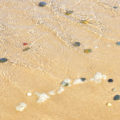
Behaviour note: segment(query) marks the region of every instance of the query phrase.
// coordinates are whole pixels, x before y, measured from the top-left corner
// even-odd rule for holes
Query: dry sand
[[[45,0],[48,4],[44,7],[38,7],[40,0],[0,0],[0,58],[7,57],[9,62],[4,63],[0,63],[0,120],[120,120],[120,101],[113,101],[113,96],[120,93],[120,47],[115,44],[116,42],[120,40],[120,1],[116,0]],[[47,93],[52,90],[56,90],[59,88],[61,81],[67,78],[74,80],[81,77],[85,77],[88,81],[83,84],[67,87],[63,93],[51,96],[48,100],[43,103],[37,103],[37,98],[34,92]],[[109,83],[105,80],[98,84],[89,81],[94,76],[97,71],[107,75],[107,78],[114,78],[114,83]],[[27,108],[21,112],[16,111],[16,107],[20,102],[24,102],[27,104]],[[87,19],[91,22],[87,24],[81,24],[79,20]],[[72,10],[74,11],[70,16],[65,15],[65,10]],[[77,41],[81,43],[81,47],[74,47],[72,44]],[[83,51],[88,48],[92,49],[92,53],[86,54]],[[32,92],[32,96],[26,96],[27,92]],[[112,104],[111,108],[105,105],[110,102]],[[28,46],[31,48],[26,51],[22,50]],[[29,45],[23,46],[24,41]],[[116,88],[116,91],[112,92],[112,88]],[[114,10],[113,6],[117,6],[118,8]]]

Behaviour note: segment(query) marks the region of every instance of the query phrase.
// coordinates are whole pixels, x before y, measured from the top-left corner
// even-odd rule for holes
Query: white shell
[[[79,84],[84,82],[80,79],[77,79],[73,81],[73,85]]]
[[[29,92],[28,91],[27,96],[32,96],[32,94],[33,93]]]
[[[39,94],[41,93],[36,92],[35,94],[39,97],[38,98],[37,102],[40,103],[44,102],[51,97],[49,96],[45,93]]]
[[[55,95],[55,91],[53,90],[51,91],[49,91],[48,94],[51,95]]]
[[[17,107],[16,105],[16,110],[22,112],[27,106],[27,104],[23,102],[21,102]]]
[[[61,86],[57,92],[59,94],[61,94],[64,90],[63,86],[62,88]]]

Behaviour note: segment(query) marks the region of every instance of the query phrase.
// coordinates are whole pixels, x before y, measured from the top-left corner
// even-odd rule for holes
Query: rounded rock
[[[120,95],[115,95],[113,99],[114,100],[120,100]]]
[[[8,59],[6,58],[0,58],[0,63],[3,63],[8,61]]]
[[[38,6],[43,7],[47,5],[47,3],[43,1],[38,4],[40,5]]]

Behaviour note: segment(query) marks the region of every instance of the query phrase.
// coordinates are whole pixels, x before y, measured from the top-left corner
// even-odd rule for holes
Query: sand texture
[[[120,100],[114,101],[113,98],[116,94],[120,94],[120,46],[115,44],[120,40],[120,0],[44,0],[48,4],[43,7],[38,6],[40,0],[0,0],[0,58],[6,58],[9,60],[0,63],[0,120],[120,120]],[[16,108],[20,103],[24,103],[25,107],[17,111]],[[98,72],[105,76],[98,79],[94,76]],[[109,78],[113,79],[112,84],[107,81]],[[70,10],[73,12],[65,14],[66,10]],[[84,82],[79,78],[87,78]],[[74,45],[75,42],[81,43]],[[66,79],[67,83],[62,82]],[[83,51],[86,49],[90,49],[91,50]],[[99,81],[95,82],[96,78]],[[76,80],[76,82],[72,81]]]

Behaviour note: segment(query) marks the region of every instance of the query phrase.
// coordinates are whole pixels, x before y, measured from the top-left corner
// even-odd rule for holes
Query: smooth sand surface
[[[115,43],[120,40],[120,2],[117,0],[45,0],[47,4],[45,7],[38,7],[40,0],[0,0],[0,58],[8,58],[8,61],[4,63],[0,63],[0,120],[120,120],[120,101],[113,101],[113,96],[120,93],[120,46],[117,46]],[[56,90],[59,88],[61,81],[67,78],[74,80],[81,77],[85,77],[88,81],[86,83],[78,85],[72,85],[71,87],[67,87],[63,93],[51,96],[48,100],[43,103],[37,103],[37,96],[33,93],[37,92],[42,93],[47,93],[52,90]],[[97,71],[107,75],[107,79],[111,78],[115,81],[113,83],[109,83],[105,80],[98,84],[90,81],[90,79],[94,76]],[[27,104],[27,108],[22,112],[16,111],[16,107],[20,102],[24,102]],[[81,24],[79,20],[88,19],[89,23],[87,24]],[[72,15],[65,15],[65,10],[73,10]],[[92,49],[92,53],[84,53],[84,49],[88,48]],[[80,47],[74,47],[73,42],[79,42],[81,43]],[[32,96],[28,97],[26,94],[32,91]],[[111,107],[105,106],[108,102],[112,103]],[[31,48],[26,51],[22,50],[27,47]],[[29,45],[22,46],[25,41]],[[116,88],[116,91],[112,92],[112,88]],[[113,6],[117,6],[118,8],[114,10]]]

